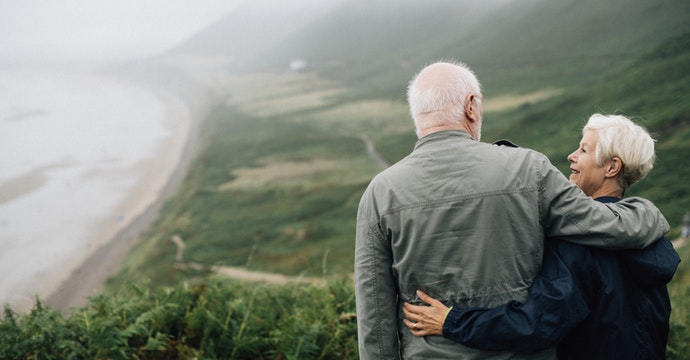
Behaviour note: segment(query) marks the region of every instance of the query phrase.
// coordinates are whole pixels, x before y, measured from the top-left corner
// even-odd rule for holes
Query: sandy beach
[[[0,302],[8,303],[15,312],[26,313],[35,305],[35,295],[51,307],[62,311],[86,304],[87,298],[100,290],[108,278],[116,272],[132,246],[156,219],[163,204],[183,179],[195,154],[198,129],[213,107],[228,96],[228,75],[225,71],[229,59],[220,57],[185,57],[156,59],[115,65],[86,76],[50,77],[57,85],[48,84],[51,91],[44,94],[39,102],[24,100],[36,93],[33,87],[22,89],[26,76],[20,72],[13,79],[21,88],[0,102],[0,121],[7,141],[0,143],[0,151],[10,156],[0,157],[0,238],[5,276],[0,288]],[[106,111],[117,112],[109,120],[99,107],[70,112],[68,108],[99,100],[107,98]],[[87,97],[66,105],[54,94],[65,88],[78,94],[88,91]],[[65,134],[78,134],[80,139],[72,144],[66,156],[52,153],[64,146]],[[97,139],[88,140],[81,128],[92,128],[97,125]],[[39,127],[46,121],[52,121],[47,130]],[[29,137],[7,136],[16,131]],[[52,115],[60,115],[59,122],[53,121]],[[91,176],[97,181],[98,186],[91,185]],[[63,121],[74,129],[62,127]],[[121,124],[119,119],[129,119]]]
[[[37,235],[21,247],[12,234],[22,227],[25,221],[12,225],[6,206],[4,218],[0,217],[0,225],[7,226],[1,235],[3,245],[12,244],[13,248],[5,248],[4,257],[18,255],[11,261],[25,268],[20,272],[6,274],[5,288],[11,283],[11,293],[2,294],[14,311],[21,313],[29,311],[35,305],[34,294],[51,307],[62,310],[85,304],[88,297],[98,291],[121,264],[130,248],[155,220],[163,204],[183,178],[194,155],[198,128],[215,101],[213,92],[207,85],[193,80],[187,73],[190,69],[163,67],[158,64],[149,64],[143,69],[125,67],[103,72],[103,80],[97,80],[97,84],[108,83],[113,80],[138,92],[128,98],[137,102],[143,97],[155,99],[162,127],[155,131],[164,133],[150,139],[150,153],[129,165],[112,168],[112,164],[92,165],[81,173],[81,178],[86,179],[92,176],[114,180],[113,190],[128,189],[115,197],[118,201],[103,207],[97,221],[82,222],[78,220],[73,224],[61,224],[62,228],[78,230],[87,241],[60,247],[65,238]],[[53,160],[48,166],[26,167],[33,170],[0,181],[0,204],[13,204],[42,190],[54,182],[54,172],[77,167],[75,162],[57,163]],[[31,270],[31,265],[20,260],[38,249],[43,249],[40,257],[34,257],[33,263],[50,255],[52,266],[40,265],[45,270]],[[20,126],[24,120],[20,116],[43,116],[39,113],[11,117],[0,114],[8,126]],[[99,193],[85,195],[91,207],[100,205],[101,198]],[[90,194],[89,188],[81,189],[81,185],[75,177],[70,186],[73,191]],[[66,212],[80,204],[68,204],[62,206]],[[114,152],[105,161],[115,161],[118,151]],[[129,113],[141,116],[136,105]],[[29,280],[23,280],[29,271],[34,271]],[[40,210],[29,210],[36,214],[40,217]],[[146,134],[131,133],[140,138]],[[42,220],[38,216],[34,221],[40,224]],[[14,154],[19,154],[15,148],[10,148]],[[124,178],[127,186],[120,185]],[[4,163],[5,169],[12,164]],[[38,120],[28,118],[29,122]],[[108,212],[103,216],[104,208]]]
[[[143,161],[130,171],[140,174],[144,174],[143,179],[117,208],[113,214],[136,214],[123,224],[105,222],[98,227],[95,236],[106,240],[101,247],[89,254],[81,254],[74,257],[81,264],[65,276],[66,280],[57,283],[48,278],[43,286],[47,293],[46,303],[51,307],[64,310],[70,307],[85,305],[88,297],[100,289],[110,275],[114,273],[125,257],[129,249],[155,220],[164,201],[181,181],[193,156],[196,136],[196,129],[201,119],[195,118],[199,114],[192,114],[188,105],[178,98],[170,94],[164,94],[159,89],[159,95],[165,100],[168,117],[168,124],[172,135],[159,146],[155,159]]]

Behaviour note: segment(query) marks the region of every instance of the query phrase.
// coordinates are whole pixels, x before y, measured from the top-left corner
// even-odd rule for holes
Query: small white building
[[[290,63],[289,67],[291,71],[296,72],[304,72],[308,70],[309,69],[309,65],[307,61],[302,59],[293,59]]]

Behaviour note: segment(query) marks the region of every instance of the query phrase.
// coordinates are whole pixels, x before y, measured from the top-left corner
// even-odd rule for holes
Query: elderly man
[[[412,153],[374,178],[362,196],[358,210],[355,255],[355,285],[360,359],[420,359],[555,358],[555,348],[543,350],[528,357],[507,351],[489,352],[470,348],[443,337],[415,337],[403,324],[402,303],[423,304],[415,293],[419,289],[445,303],[464,307],[493,307],[514,299],[525,300],[531,282],[541,267],[545,235],[562,237],[577,243],[602,247],[644,247],[667,232],[668,224],[657,208],[645,199],[631,198],[612,204],[601,204],[584,195],[578,187],[567,180],[543,155],[531,150],[480,143],[482,112],[480,85],[474,74],[464,64],[436,63],[423,69],[411,82],[408,89],[408,101],[419,139]]]

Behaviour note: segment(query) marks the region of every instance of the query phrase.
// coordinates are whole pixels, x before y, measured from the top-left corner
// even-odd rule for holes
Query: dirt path
[[[378,164],[381,169],[387,169],[390,165],[383,157],[380,153],[378,153],[373,142],[369,138],[366,134],[360,134],[359,137],[364,142],[367,152],[372,159]]]
[[[291,276],[280,274],[249,270],[240,267],[220,266],[211,266],[209,269],[218,275],[238,280],[264,282],[276,284],[295,283],[319,283],[324,281],[323,279],[310,277],[298,276]],[[175,234],[170,240],[177,246],[176,261],[177,259],[176,268],[190,268],[200,270],[207,268],[205,265],[196,263],[184,263],[184,254],[185,244],[182,238]],[[368,154],[378,165],[382,169],[387,169],[390,165],[376,149],[374,144],[366,134],[360,134],[359,137],[364,143]]]
[[[177,247],[176,262],[175,267],[179,269],[193,269],[199,271],[209,269],[216,274],[225,277],[238,280],[260,282],[275,284],[298,283],[308,283],[312,284],[324,282],[325,279],[301,276],[291,276],[275,273],[264,272],[245,269],[240,267],[222,266],[209,266],[192,262],[188,263],[184,262],[184,250],[186,246],[183,239],[179,235],[175,235],[170,239]]]

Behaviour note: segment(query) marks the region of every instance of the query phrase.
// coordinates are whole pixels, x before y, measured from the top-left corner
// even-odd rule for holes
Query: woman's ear
[[[620,158],[616,156],[615,156],[609,161],[605,176],[608,177],[614,177],[618,175],[622,170],[623,166],[623,164]]]

